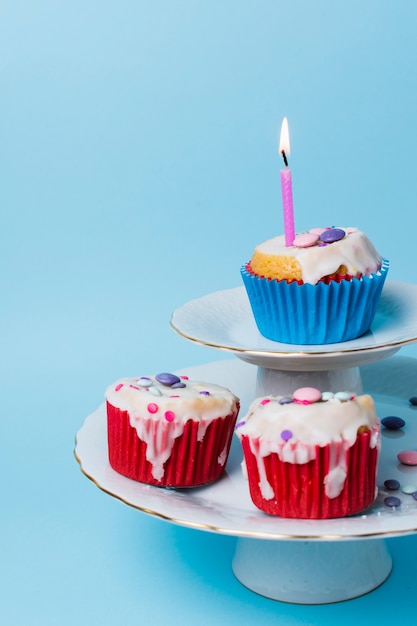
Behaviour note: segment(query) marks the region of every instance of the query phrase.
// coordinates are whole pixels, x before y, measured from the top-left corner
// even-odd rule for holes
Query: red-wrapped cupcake
[[[354,395],[346,392],[330,393],[308,387],[296,390],[292,396],[268,396],[256,399],[251,405],[247,415],[235,428],[242,445],[251,498],[257,507],[268,514],[287,518],[318,519],[338,518],[358,513],[370,505],[376,497],[376,476],[380,445],[380,427],[373,400],[369,395]]]
[[[110,464],[115,471],[139,482],[166,487],[193,487],[213,481],[221,475],[226,465],[239,407],[239,400],[231,391],[218,385],[189,380],[187,376],[179,376],[169,373],[162,373],[155,376],[145,376],[121,379],[109,386],[105,393],[107,410],[108,451]]]

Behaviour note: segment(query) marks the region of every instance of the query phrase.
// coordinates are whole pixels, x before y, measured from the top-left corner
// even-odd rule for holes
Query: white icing
[[[239,438],[248,436],[251,451],[255,458],[259,472],[261,493],[265,499],[270,499],[274,496],[272,488],[267,479],[264,458],[275,452],[281,461],[298,464],[303,464],[315,459],[317,447],[329,446],[329,472],[324,479],[325,493],[330,498],[337,497],[342,491],[347,474],[346,453],[356,441],[359,428],[366,427],[371,433],[369,447],[380,449],[380,429],[372,398],[366,394],[347,401],[343,401],[333,397],[326,401],[306,405],[293,402],[288,404],[278,404],[279,397],[270,396],[256,399],[249,408],[248,414],[241,421],[242,425],[236,431]],[[286,442],[280,435],[285,429],[291,431],[292,435]]]
[[[198,423],[198,441],[202,441],[209,425],[214,419],[227,416],[236,411],[238,400],[228,389],[212,384],[196,381],[184,380],[186,387],[176,389],[158,382],[154,377],[149,377],[153,385],[145,387],[137,385],[138,377],[120,379],[108,387],[105,393],[106,400],[113,406],[128,413],[131,426],[135,429],[139,438],[146,443],[146,459],[152,464],[152,476],[159,481],[164,475],[163,465],[170,457],[176,438],[182,435],[186,424],[190,419]],[[164,417],[167,412],[174,413],[174,419],[169,421]],[[222,465],[226,459],[226,454],[224,450],[221,455]],[[154,405],[152,414],[147,408],[150,404]],[[202,391],[210,392],[202,395]],[[156,389],[160,395],[155,395]]]
[[[258,245],[255,250],[265,255],[280,256],[290,256],[296,259],[302,269],[302,278],[305,283],[315,284],[323,277],[333,274],[342,265],[346,265],[348,274],[353,276],[362,275],[368,276],[381,268],[382,258],[376,250],[372,243],[364,233],[355,228],[339,227],[347,233],[344,238],[336,242],[323,246],[315,245],[307,248],[285,247],[285,236],[281,235],[268,240]]]

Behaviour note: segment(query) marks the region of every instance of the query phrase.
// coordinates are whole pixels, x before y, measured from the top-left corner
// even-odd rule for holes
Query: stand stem
[[[298,540],[288,541],[239,538],[232,566],[235,575],[244,586],[261,595],[272,599],[290,603],[303,604],[325,604],[347,600],[366,594],[381,585],[388,577],[392,568],[392,560],[384,541],[379,539],[340,541],[304,541]]]

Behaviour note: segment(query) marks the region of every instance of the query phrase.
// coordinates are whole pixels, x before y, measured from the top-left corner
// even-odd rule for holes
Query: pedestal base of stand
[[[273,599],[289,603],[304,604],[323,604],[344,601],[366,594],[381,585],[388,577],[392,568],[392,560],[384,541],[379,539],[338,541],[281,541],[239,538],[232,566],[235,576],[246,587],[258,594]]]
[[[357,394],[361,394],[363,390],[359,367],[346,368],[330,370],[308,371],[286,371],[262,367],[258,367],[257,381],[256,386],[256,394],[260,396],[265,395],[284,395],[293,393],[296,389],[306,386],[312,386],[324,391],[349,391]]]

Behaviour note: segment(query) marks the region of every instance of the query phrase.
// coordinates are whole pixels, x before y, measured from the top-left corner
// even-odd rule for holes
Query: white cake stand
[[[231,388],[241,399],[242,415],[257,393],[272,392],[289,393],[301,384],[312,384],[323,389],[359,391],[362,387],[375,397],[379,416],[399,414],[407,421],[402,431],[383,431],[383,442],[378,475],[379,495],[371,507],[359,515],[347,518],[326,520],[292,520],[268,516],[257,509],[250,500],[248,486],[241,470],[242,452],[236,437],[233,443],[225,474],[219,481],[196,489],[170,490],[141,484],[117,474],[108,463],[105,406],[101,406],[86,419],[76,438],[75,455],[84,474],[107,493],[144,512],[174,523],[202,530],[237,536],[237,544],[232,566],[237,579],[252,591],[276,600],[304,604],[320,604],[346,600],[369,592],[384,582],[391,572],[392,560],[385,543],[386,538],[417,532],[417,503],[410,495],[398,494],[402,501],[401,508],[387,508],[383,501],[386,494],[381,486],[386,478],[396,478],[402,483],[417,482],[417,469],[399,464],[396,458],[397,451],[413,446],[417,438],[417,424],[407,398],[417,394],[417,359],[391,356],[402,346],[417,341],[417,322],[412,319],[417,306],[417,286],[387,282],[372,332],[360,340],[326,347],[321,351],[308,347],[286,346],[262,339],[254,326],[244,291],[240,288],[214,294],[192,301],[174,312],[171,323],[175,330],[190,340],[234,353],[240,359],[224,360],[182,370],[191,377],[221,384]]]

